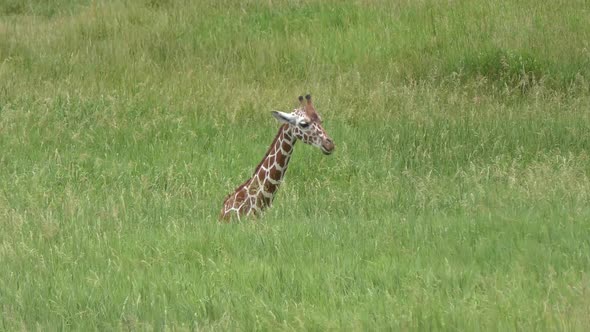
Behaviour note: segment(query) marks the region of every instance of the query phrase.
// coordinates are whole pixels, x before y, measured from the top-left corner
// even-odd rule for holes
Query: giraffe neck
[[[249,194],[256,197],[256,208],[263,209],[271,204],[275,194],[279,187],[287,170],[288,165],[296,139],[289,125],[284,124],[280,128],[277,135],[268,150],[265,156],[256,168],[250,181],[248,190]]]

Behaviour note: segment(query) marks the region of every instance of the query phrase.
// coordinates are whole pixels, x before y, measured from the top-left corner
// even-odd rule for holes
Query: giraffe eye
[[[302,122],[298,125],[300,125],[300,127],[305,128],[309,127],[309,123],[307,122]]]

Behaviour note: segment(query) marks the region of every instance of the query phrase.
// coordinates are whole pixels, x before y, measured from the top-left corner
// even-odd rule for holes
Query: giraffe
[[[325,155],[329,155],[333,152],[335,147],[334,143],[322,126],[322,119],[316,111],[312,102],[311,95],[307,94],[304,101],[303,95],[298,97],[300,107],[288,113],[273,111],[272,114],[282,125],[261,162],[256,167],[252,177],[239,186],[225,198],[219,219],[223,221],[229,221],[234,214],[239,219],[244,216],[259,215],[266,208],[270,206],[286,172],[296,141],[300,140],[305,143],[320,148]]]

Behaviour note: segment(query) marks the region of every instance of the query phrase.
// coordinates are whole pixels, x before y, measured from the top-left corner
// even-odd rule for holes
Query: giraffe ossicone
[[[245,216],[258,215],[266,208],[270,206],[287,170],[288,164],[292,154],[295,143],[299,140],[305,143],[319,148],[324,154],[329,155],[334,151],[335,146],[333,141],[323,128],[321,118],[315,109],[310,95],[299,96],[300,107],[295,109],[290,113],[273,111],[272,114],[282,125],[261,162],[256,167],[252,177],[239,186],[225,198],[219,219],[227,222],[234,216],[239,219]]]

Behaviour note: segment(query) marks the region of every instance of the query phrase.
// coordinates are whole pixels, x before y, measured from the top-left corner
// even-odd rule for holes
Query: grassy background
[[[346,2],[292,1],[57,1],[7,0],[0,3],[0,289],[0,329],[277,329],[348,330],[402,329],[471,330],[586,330],[590,323],[590,27],[587,1],[548,2],[528,1],[350,1]],[[298,144],[285,181],[271,209],[257,221],[222,226],[215,222],[224,196],[249,176],[279,128],[268,112],[293,108],[296,96],[310,91],[338,148],[330,158],[310,147]]]

